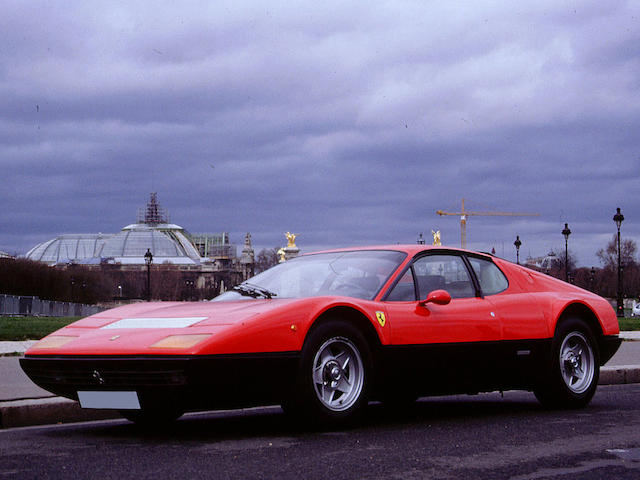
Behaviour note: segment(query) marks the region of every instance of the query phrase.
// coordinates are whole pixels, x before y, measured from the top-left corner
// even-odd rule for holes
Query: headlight
[[[35,349],[49,349],[58,348],[73,340],[77,338],[77,336],[65,336],[55,335],[46,337],[35,344],[30,348]]]
[[[180,335],[172,335],[164,338],[149,346],[151,348],[167,348],[184,349],[189,348],[210,337],[212,334],[184,334]]]

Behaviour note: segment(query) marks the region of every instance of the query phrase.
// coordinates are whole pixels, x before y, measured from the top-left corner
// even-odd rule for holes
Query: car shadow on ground
[[[285,415],[280,407],[274,406],[249,409],[205,412],[188,414],[173,423],[152,428],[139,426],[124,420],[82,424],[83,434],[99,437],[113,437],[131,439],[152,439],[156,441],[220,441],[267,437],[301,437],[319,434],[365,431],[371,429],[399,429],[424,426],[444,426],[462,422],[483,421],[495,417],[531,416],[536,417],[546,412],[531,394],[524,392],[506,392],[503,398],[500,393],[422,398],[413,403],[401,405],[387,405],[375,402],[370,404],[364,416],[353,424],[337,428],[314,427]]]

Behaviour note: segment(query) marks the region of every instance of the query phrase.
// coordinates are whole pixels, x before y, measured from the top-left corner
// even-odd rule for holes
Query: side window
[[[415,301],[415,290],[413,277],[412,273],[412,269],[410,267],[400,279],[393,289],[389,294],[386,299],[388,301]]]
[[[475,297],[475,290],[467,269],[461,257],[454,255],[428,255],[415,261],[413,266],[419,291],[419,298],[424,299],[432,290],[445,289],[453,298]]]
[[[508,281],[504,275],[494,263],[488,260],[477,258],[469,257],[469,261],[477,277],[484,295],[493,295],[502,292],[508,288]]]

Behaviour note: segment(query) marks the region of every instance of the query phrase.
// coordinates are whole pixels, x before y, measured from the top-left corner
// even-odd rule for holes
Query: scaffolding
[[[169,216],[167,210],[160,206],[157,200],[157,192],[150,193],[150,199],[146,206],[138,209],[138,215],[137,222],[141,223],[153,225],[169,223]]]
[[[203,233],[197,234],[191,234],[190,239],[199,252],[202,257],[216,259],[227,260],[235,258],[237,255],[236,245],[229,243],[229,234],[226,232],[218,234]]]

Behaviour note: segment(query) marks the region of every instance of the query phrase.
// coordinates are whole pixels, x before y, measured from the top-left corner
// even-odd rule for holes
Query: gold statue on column
[[[440,230],[436,231],[433,231],[432,229],[433,241],[433,246],[441,246],[441,234]]]
[[[291,247],[296,248],[295,241],[296,237],[300,234],[295,234],[288,232],[286,232],[285,235],[287,239],[288,242],[287,247]]]

